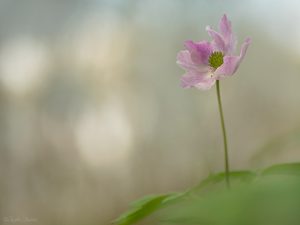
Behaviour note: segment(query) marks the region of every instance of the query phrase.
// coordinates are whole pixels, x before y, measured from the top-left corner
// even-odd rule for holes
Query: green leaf
[[[173,193],[158,195],[153,195],[147,196],[132,203],[130,209],[113,222],[118,225],[131,225],[141,220],[160,209],[169,206],[173,207],[173,206],[178,204],[180,205],[187,201],[188,202],[193,199],[197,201],[195,208],[195,213],[198,211],[197,207],[203,205],[203,218],[205,218],[207,214],[205,204],[204,206],[201,199],[206,196],[202,194],[207,193],[210,197],[212,193],[219,193],[228,192],[225,183],[225,172],[215,174],[210,175],[196,186],[185,192],[179,193]],[[233,188],[239,187],[239,184],[248,184],[251,186],[252,181],[256,178],[258,174],[262,177],[266,175],[295,175],[300,177],[300,163],[290,163],[284,164],[274,165],[263,170],[259,173],[248,171],[230,171],[230,181]],[[224,213],[220,214],[220,218],[228,217]],[[212,206],[212,210],[214,205],[222,199],[217,199]],[[238,209],[239,206],[234,206],[233,209]],[[235,213],[230,211],[229,216]],[[186,217],[189,212],[185,212]],[[179,211],[182,209],[179,206]],[[211,204],[205,201],[207,204]]]
[[[265,169],[261,172],[261,175],[287,175],[300,176],[300,163],[287,163],[285,164],[280,164],[274,165]]]
[[[300,181],[297,177],[293,176],[288,180],[281,176],[278,176],[277,179],[263,179],[263,182],[252,182],[249,184],[232,187],[229,191],[225,189],[211,191],[202,195],[192,196],[172,206],[162,210],[160,217],[160,221],[164,224],[193,225],[239,225],[243,224],[248,225],[283,225],[296,225],[300,224],[300,216],[299,212],[300,202]]]
[[[198,192],[208,188],[210,189],[216,187],[217,185],[221,185],[221,189],[226,188],[225,182],[226,178],[226,174],[223,172],[215,174],[211,175],[210,175],[205,179],[199,183],[196,187],[192,188],[189,192]],[[234,185],[242,183],[248,183],[252,181],[256,176],[257,175],[255,172],[249,171],[232,171],[229,173],[231,185]]]
[[[167,202],[168,198],[170,199],[168,200],[175,199],[177,195],[178,197],[178,193],[173,193],[169,194],[159,195],[154,195],[146,196],[132,203],[131,204],[131,209],[123,214],[112,223],[114,223],[118,225],[128,225],[133,224],[149,215],[150,214],[159,209]]]

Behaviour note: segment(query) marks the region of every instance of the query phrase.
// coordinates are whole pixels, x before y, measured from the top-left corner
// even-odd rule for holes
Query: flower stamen
[[[212,53],[209,58],[209,63],[212,68],[216,69],[222,65],[223,64],[223,60],[224,54],[222,52],[216,51]]]

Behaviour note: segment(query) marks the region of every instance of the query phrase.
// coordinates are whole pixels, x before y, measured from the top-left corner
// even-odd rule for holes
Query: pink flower
[[[231,76],[235,73],[244,57],[248,47],[251,43],[251,39],[247,37],[242,45],[239,56],[233,55],[237,44],[236,39],[232,32],[231,23],[224,14],[219,23],[220,33],[213,30],[208,25],[206,29],[212,40],[211,42],[206,41],[194,42],[190,40],[184,42],[186,50],[180,51],[177,56],[177,64],[183,68],[186,72],[181,79],[181,87],[186,88],[195,87],[204,90],[208,90],[215,84],[216,80],[219,80],[227,76]]]

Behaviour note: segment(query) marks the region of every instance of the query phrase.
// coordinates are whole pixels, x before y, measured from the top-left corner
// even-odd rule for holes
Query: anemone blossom
[[[232,31],[231,22],[228,20],[225,14],[221,19],[219,25],[220,32],[216,32],[209,26],[205,27],[212,40],[211,42],[205,41],[196,42],[189,40],[184,43],[186,49],[179,52],[177,56],[177,64],[183,68],[186,72],[181,79],[181,86],[184,88],[188,88],[195,87],[199,89],[206,90],[210,89],[215,84],[216,80],[219,80],[225,77],[233,75],[238,68],[246,53],[247,49],[251,42],[251,38],[246,38],[241,47],[240,54],[238,55],[234,55],[237,43],[235,36]]]

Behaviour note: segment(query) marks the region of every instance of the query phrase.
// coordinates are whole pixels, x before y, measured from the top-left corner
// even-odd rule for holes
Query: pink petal
[[[184,50],[180,51],[177,55],[177,59],[176,63],[184,69],[189,70],[191,69],[195,69],[196,67],[196,66],[193,61],[192,61],[190,52],[187,50]]]
[[[240,54],[239,56],[225,56],[223,60],[224,60],[223,64],[218,68],[216,70],[214,74],[219,78],[222,78],[222,76],[226,76],[233,75],[236,71],[238,69],[239,65],[243,59],[246,53],[247,49],[251,42],[251,38],[247,38],[242,45],[241,49]]]
[[[226,54],[226,50],[225,41],[222,36],[222,35],[210,28],[210,26],[207,26],[206,29],[208,33],[213,40],[212,39],[213,51],[220,51],[224,53],[225,54]]]
[[[221,33],[224,38],[225,39],[229,39],[232,34],[231,22],[228,19],[226,15],[227,14],[224,14],[220,21],[219,25],[220,31]]]
[[[210,76],[206,74],[197,74],[189,72],[182,76],[181,81],[181,86],[184,88],[188,88],[195,87],[202,90],[207,90],[211,88],[214,84],[216,80],[215,78]]]
[[[211,87],[215,84],[216,80],[213,76],[211,79],[208,79],[204,81],[199,83],[196,85],[194,86],[197,88],[201,90],[207,90],[211,89]]]
[[[197,66],[191,58],[191,53],[187,50],[182,50],[184,51],[180,51],[177,55],[177,60],[176,62],[179,66],[188,71],[200,72],[201,73],[207,72],[209,68],[208,65],[201,64]]]
[[[236,48],[237,42],[236,38],[234,34],[231,34],[231,35],[227,41],[226,39],[226,53],[227,55],[231,55],[235,52]]]
[[[237,43],[235,35],[232,32],[231,22],[228,19],[226,15],[227,14],[224,14],[220,21],[219,26],[221,34],[225,43],[225,48],[226,52],[223,52],[228,55],[232,55],[234,53],[236,46]]]
[[[184,45],[190,53],[191,54],[191,58],[194,62],[195,63],[199,65],[203,64],[207,65],[210,54],[212,53],[213,49],[210,43],[206,41],[198,42],[194,42],[190,40],[186,41],[185,41]]]

